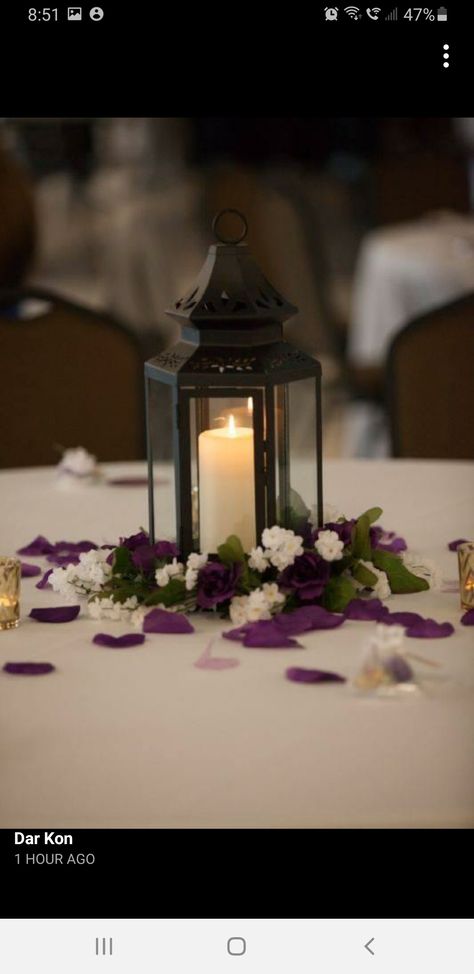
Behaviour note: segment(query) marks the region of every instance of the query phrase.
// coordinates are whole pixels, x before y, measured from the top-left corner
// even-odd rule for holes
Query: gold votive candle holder
[[[18,626],[20,615],[20,593],[21,563],[19,559],[12,557],[4,557],[0,556],[0,630],[10,629]]]
[[[474,542],[466,542],[458,547],[459,578],[460,582],[460,587],[461,607],[466,610],[474,609]]]

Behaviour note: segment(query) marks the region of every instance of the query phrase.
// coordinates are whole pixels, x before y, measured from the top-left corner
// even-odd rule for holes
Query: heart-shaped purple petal
[[[42,589],[49,585],[49,578],[53,570],[54,569],[49,569],[43,576],[41,580],[37,583],[35,587],[39,589]]]
[[[124,635],[118,637],[104,633],[98,633],[93,638],[92,642],[97,645],[109,648],[128,648],[143,644],[145,640],[145,636],[141,633],[132,633]]]
[[[463,615],[460,620],[463,625],[474,625],[474,608],[473,608],[466,611]]]
[[[354,599],[350,601],[344,610],[345,619],[365,621],[383,621],[389,614],[388,608],[382,604],[381,600],[377,598],[369,599]]]
[[[80,611],[80,605],[70,605],[66,606],[45,608],[33,608],[29,614],[29,616],[39,622],[54,623],[63,623],[73,621],[78,615]]]
[[[3,670],[8,673],[18,675],[40,675],[52,672],[56,669],[51,663],[29,662],[13,662],[11,663],[7,663],[3,666]]]
[[[41,574],[42,570],[40,566],[29,564],[21,561],[21,578],[29,577],[33,577]]]
[[[405,611],[390,613],[383,620],[385,625],[389,625],[393,624],[397,625],[401,625],[405,627],[409,627],[424,621],[423,617],[417,613]]]
[[[144,633],[156,633],[181,634],[194,632],[194,628],[185,615],[158,608],[154,608],[144,617],[142,629]]]
[[[458,547],[462,544],[466,543],[469,539],[460,538],[462,539],[457,539],[452,541],[448,543],[448,546],[449,550],[453,551],[457,551]]]
[[[406,636],[416,638],[444,638],[454,634],[454,628],[451,623],[447,622],[443,623],[439,623],[432,619],[427,618],[415,623],[406,629]]]
[[[41,556],[50,553],[54,547],[44,536],[38,535],[32,542],[18,550],[17,553],[21,555],[32,556]]]
[[[313,669],[298,667],[291,667],[286,670],[286,678],[292,681],[302,683],[315,683],[336,682],[341,683],[346,682],[346,678],[336,673],[331,672],[318,669]]]

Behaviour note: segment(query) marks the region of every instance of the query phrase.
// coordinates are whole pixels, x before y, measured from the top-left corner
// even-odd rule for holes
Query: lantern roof
[[[214,219],[212,226],[218,242],[210,246],[207,258],[197,278],[183,297],[176,301],[165,313],[198,329],[211,329],[225,332],[226,328],[283,322],[297,313],[298,309],[283,297],[265,277],[250,252],[248,245],[244,243],[248,227],[245,217],[238,210],[226,209],[219,212]],[[219,221],[227,212],[237,215],[242,222],[242,232],[234,238],[224,237],[218,230]]]

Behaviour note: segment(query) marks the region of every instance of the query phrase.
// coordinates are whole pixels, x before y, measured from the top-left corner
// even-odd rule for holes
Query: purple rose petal
[[[50,584],[49,582],[49,578],[52,573],[53,569],[49,569],[43,576],[43,577],[38,583],[37,582],[35,587],[39,589],[42,589],[46,587]]]
[[[47,562],[54,564],[57,567],[64,567],[71,564],[75,565],[79,564],[79,555],[76,553],[61,555],[51,554],[46,557]]]
[[[56,669],[52,664],[48,663],[24,662],[16,662],[12,663],[7,663],[3,666],[3,670],[8,673],[18,675],[40,675],[52,672]]]
[[[454,540],[448,543],[448,546],[449,550],[453,551],[457,551],[458,547],[468,541],[468,539],[461,538],[461,539]]]
[[[365,621],[384,621],[389,614],[388,608],[382,604],[381,600],[375,598],[365,600],[361,599],[354,599],[349,602],[344,611],[344,615],[346,619]]]
[[[144,617],[142,629],[144,633],[158,633],[181,634],[193,632],[194,628],[184,614],[173,612],[158,608],[154,608]]]
[[[52,551],[54,546],[43,536],[39,535],[30,543],[17,551],[17,554],[29,556],[40,556],[48,554]]]
[[[21,577],[33,577],[38,575],[42,573],[42,570],[40,566],[29,564],[21,561]]]
[[[56,623],[63,623],[73,621],[78,615],[80,611],[80,605],[69,605],[69,606],[46,608],[35,608],[30,611],[29,616],[39,622]]]
[[[416,638],[442,638],[450,636],[454,632],[454,628],[451,623],[447,622],[443,623],[439,623],[432,619],[422,619],[421,621],[414,624],[406,629],[406,636]]]
[[[413,671],[411,667],[400,654],[394,654],[385,661],[384,665],[394,680],[398,683],[411,681],[413,677]]]
[[[134,646],[143,644],[145,640],[145,636],[140,633],[134,633],[128,634],[118,637],[104,633],[99,633],[94,636],[92,641],[94,644],[110,648],[128,648]]]
[[[303,632],[316,629],[326,629],[338,627],[344,622],[344,616],[341,614],[335,614],[318,605],[311,605],[302,607],[289,613],[279,613],[274,618],[275,625],[282,629],[287,636],[297,635]]]
[[[212,657],[211,651],[214,641],[215,640],[211,639],[201,656],[195,661],[194,666],[201,669],[218,670],[228,669],[240,665],[240,661],[236,658],[226,658]]]
[[[234,641],[242,641],[245,637],[248,627],[251,624],[247,623],[239,627],[223,632],[222,635],[225,638]]]
[[[389,613],[383,620],[384,624],[389,625],[394,624],[401,625],[405,627],[409,627],[424,621],[423,617],[418,614],[419,613],[401,611],[403,612],[399,612]]]
[[[285,674],[286,678],[292,681],[302,683],[313,683],[336,682],[341,683],[346,682],[346,678],[336,673],[317,669],[311,669],[299,667],[291,667],[287,669]]]
[[[466,611],[460,620],[463,625],[474,625],[474,608],[473,608]]]
[[[273,620],[262,620],[248,624],[244,635],[243,646],[251,648],[302,648],[300,644],[294,639],[290,638],[277,626]]]

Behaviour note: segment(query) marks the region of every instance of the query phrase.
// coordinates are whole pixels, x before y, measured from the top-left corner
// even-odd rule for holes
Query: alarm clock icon
[[[96,6],[96,7],[91,8],[89,15],[92,20],[97,21],[101,20],[104,16],[104,12],[102,8]]]
[[[325,10],[325,19],[327,20],[334,21],[338,19],[338,8],[330,8],[326,7]]]

